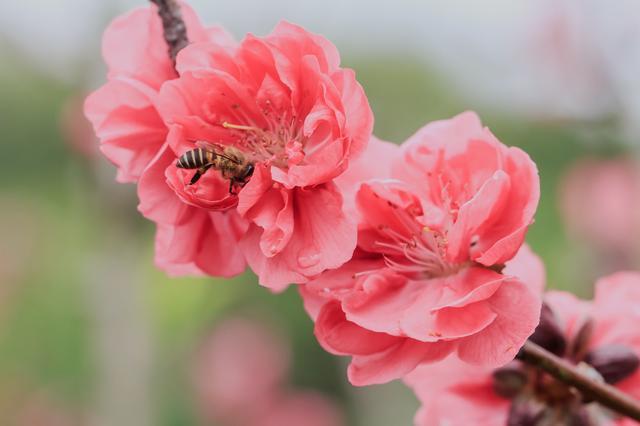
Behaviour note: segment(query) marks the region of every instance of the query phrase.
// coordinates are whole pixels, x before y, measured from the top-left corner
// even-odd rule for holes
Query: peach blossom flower
[[[494,367],[510,362],[538,323],[540,304],[539,292],[544,282],[543,266],[528,248],[520,249],[539,199],[539,182],[535,165],[523,151],[502,145],[481,123],[474,113],[465,113],[451,119],[429,124],[408,140],[396,154],[387,154],[391,161],[390,178],[371,180],[361,184],[356,196],[359,224],[358,247],[352,260],[337,270],[328,272],[300,289],[307,310],[315,321],[315,333],[323,347],[332,353],[353,356],[349,371],[350,382],[357,385],[385,382],[405,375],[421,363],[438,361],[454,351],[465,362]]]
[[[438,364],[420,366],[405,378],[405,382],[413,388],[422,403],[422,407],[416,416],[415,422],[418,426],[470,424],[480,424],[488,426],[510,424],[547,424],[552,417],[559,424],[636,425],[630,420],[612,418],[610,412],[603,410],[596,404],[583,403],[578,395],[538,370],[533,370],[517,361],[497,370],[470,366],[452,357]],[[547,292],[543,319],[531,339],[559,355],[636,398],[640,398],[640,336],[637,332],[637,324],[640,317],[637,306],[640,301],[640,273],[623,272],[598,280],[594,301],[581,301],[568,292],[552,291]],[[527,386],[530,380],[536,380],[538,387]],[[524,423],[525,419],[538,422]]]
[[[589,243],[598,250],[598,257],[609,259],[617,268],[633,266],[633,255],[640,255],[640,214],[640,166],[627,159],[586,159],[576,163],[565,176],[561,189],[559,202],[565,223],[572,236]]]
[[[350,258],[356,243],[356,227],[343,211],[343,199],[333,180],[346,170],[351,159],[364,150],[371,134],[373,119],[366,97],[353,72],[339,67],[339,56],[334,46],[324,38],[282,21],[270,34],[262,39],[249,34],[237,47],[226,49],[215,43],[193,43],[181,51],[177,58],[179,78],[163,84],[158,101],[162,117],[169,127],[167,155],[174,160],[167,163],[164,175],[169,186],[183,202],[206,212],[219,211],[237,212],[249,227],[240,242],[246,260],[259,277],[261,284],[280,291],[290,283],[302,283],[326,269],[340,266]],[[238,190],[238,195],[229,192],[229,182],[216,171],[209,172],[196,183],[190,184],[194,171],[178,168],[174,161],[182,154],[196,147],[197,140],[237,149],[255,168],[246,185]],[[141,186],[140,196],[144,200],[146,194]]]
[[[218,28],[206,29],[200,25],[192,10],[183,5],[183,13],[192,43],[178,54],[175,71],[168,57],[161,26],[154,7],[137,10],[115,20],[104,34],[103,52],[109,68],[108,83],[87,98],[85,110],[102,142],[101,150],[118,166],[119,181],[139,181],[140,211],[159,226],[156,241],[156,264],[172,275],[195,274],[230,276],[242,272],[247,262],[260,277],[260,283],[278,291],[293,283],[303,283],[326,269],[338,267],[350,259],[356,244],[356,225],[345,212],[342,194],[333,182],[366,147],[374,121],[366,97],[352,70],[340,68],[337,49],[322,37],[282,21],[269,36],[261,38],[249,35],[239,44]],[[204,142],[237,150],[253,167],[245,185],[233,185],[213,168],[198,181],[190,184],[194,171],[176,167],[178,157]]]

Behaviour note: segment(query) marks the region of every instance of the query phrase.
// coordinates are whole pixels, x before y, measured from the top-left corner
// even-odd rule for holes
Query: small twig
[[[531,341],[527,341],[518,354],[518,358],[524,362],[546,372],[558,380],[577,389],[585,396],[618,413],[640,421],[640,403],[618,389],[603,382],[596,381],[577,369],[575,366],[551,353]]]
[[[162,21],[164,38],[168,46],[169,57],[170,57],[175,67],[175,60],[179,51],[189,43],[187,33],[187,29],[181,13],[180,8],[176,0],[149,0],[158,6],[158,14]]]

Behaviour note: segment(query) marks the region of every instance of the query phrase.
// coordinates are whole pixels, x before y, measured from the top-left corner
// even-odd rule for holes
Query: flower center
[[[386,238],[381,241],[376,241],[375,245],[383,251],[386,265],[397,272],[408,274],[417,274],[427,278],[441,277],[453,274],[460,270],[463,265],[450,263],[445,260],[444,251],[446,244],[446,238],[427,227],[423,227],[421,231],[407,236],[401,234],[387,226],[383,225],[377,229]]]
[[[468,265],[468,263],[450,263],[446,258],[447,237],[441,232],[430,228],[420,223],[417,218],[423,213],[419,206],[411,206],[404,209],[390,203],[391,210],[393,214],[394,228],[383,223],[377,227],[377,238],[374,244],[378,251],[383,254],[386,265],[390,268],[400,273],[414,275],[420,278],[432,278],[452,275]]]
[[[267,119],[268,127],[264,129],[254,125],[247,125],[235,124],[224,121],[221,126],[233,132],[237,139],[233,145],[242,151],[254,162],[262,162],[286,169],[290,163],[298,164],[305,156],[303,149],[304,141],[302,134],[294,119],[287,123],[282,119],[276,121]]]

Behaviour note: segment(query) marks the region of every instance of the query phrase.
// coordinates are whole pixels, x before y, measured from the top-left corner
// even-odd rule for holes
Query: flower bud
[[[527,380],[527,376],[521,365],[518,361],[513,361],[505,366],[494,371],[492,375],[493,377],[493,388],[496,394],[509,399],[514,397],[519,394],[522,389],[526,386]]]
[[[507,421],[507,426],[541,426],[545,413],[545,405],[534,399],[529,398],[525,399],[515,399],[511,405]]]
[[[545,303],[543,303],[541,311],[540,322],[533,334],[529,338],[529,340],[541,346],[551,352],[559,356],[563,356],[566,350],[567,342],[554,314],[550,307]]]
[[[640,358],[629,348],[625,346],[616,344],[610,344],[594,349],[587,354],[584,361],[594,367],[602,376],[605,381],[610,384],[614,384],[626,378],[635,372],[640,364]]]
[[[570,355],[576,362],[582,360],[588,351],[588,349],[592,334],[593,334],[594,324],[593,320],[590,318],[584,321],[584,322],[574,337]]]

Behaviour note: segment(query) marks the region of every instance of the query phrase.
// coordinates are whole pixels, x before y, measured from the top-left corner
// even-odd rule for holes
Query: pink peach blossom
[[[346,212],[343,196],[332,180],[347,170],[349,162],[364,150],[371,135],[373,117],[366,98],[352,71],[339,67],[339,54],[329,41],[284,21],[266,38],[249,35],[238,45],[221,28],[203,29],[191,9],[183,5],[183,13],[192,43],[180,52],[173,70],[155,7],[139,9],[114,21],[104,35],[103,52],[109,68],[108,83],[88,97],[84,109],[102,142],[102,151],[119,167],[118,180],[139,182],[140,211],[159,226],[156,241],[156,264],[171,274],[203,274],[230,276],[242,272],[247,262],[259,276],[261,284],[282,291],[289,283],[302,283],[326,269],[338,267],[350,258],[356,243],[356,225]],[[233,147],[255,166],[244,187],[236,188],[213,169],[195,184],[189,184],[194,172],[176,167],[177,158],[192,148],[203,141],[221,147]]]
[[[552,387],[555,395],[573,395],[562,391],[563,386],[545,376],[536,379],[539,384],[533,394],[525,383],[532,374],[541,375],[516,361],[503,369],[482,368],[470,366],[451,356],[441,363],[421,366],[405,377],[405,381],[416,393],[423,405],[415,418],[416,426],[426,426],[450,424],[479,424],[490,426],[506,425],[509,418],[516,425],[514,404],[520,404],[543,419],[552,414],[563,416],[586,416],[591,422],[579,424],[620,425],[638,424],[630,420],[611,417],[611,413],[591,404],[582,406],[579,400],[559,398],[554,402],[548,398]],[[637,332],[637,324],[640,317],[637,306],[640,301],[640,272],[623,272],[598,280],[594,301],[583,301],[566,292],[549,291],[545,298],[549,310],[547,319],[554,324],[542,323],[531,339],[536,340],[541,332],[548,333],[557,328],[564,345],[546,347],[569,360],[591,370],[593,374],[600,374],[603,379],[636,398],[640,398],[640,371],[637,367],[640,359],[640,336]],[[504,388],[500,378],[504,373],[511,374],[510,389]],[[515,376],[524,380],[515,388],[513,384]]]
[[[227,211],[231,215],[239,214],[248,227],[238,244],[248,263],[260,278],[260,283],[275,290],[281,290],[291,283],[302,283],[326,269],[340,266],[350,258],[356,243],[356,224],[345,214],[343,197],[333,180],[346,170],[350,160],[363,151],[370,137],[373,119],[367,100],[352,71],[339,67],[339,56],[334,46],[321,36],[314,35],[297,26],[282,21],[269,36],[259,38],[249,34],[238,46],[230,48],[209,42],[193,43],[181,51],[177,58],[179,78],[163,83],[157,103],[163,119],[169,128],[166,156],[174,160],[166,162],[164,174],[154,173],[154,178],[166,183],[182,202],[205,212]],[[204,141],[224,147],[232,146],[256,166],[247,184],[238,190],[238,195],[229,193],[229,183],[215,170],[209,172],[195,184],[189,184],[194,172],[176,167],[175,160],[185,152],[194,148],[196,141]],[[140,198],[145,203],[147,193],[141,184]],[[231,247],[236,240],[224,242]]]
[[[464,113],[452,119],[429,124],[407,141],[396,155],[391,154],[391,178],[370,180],[360,185],[356,198],[359,222],[358,247],[352,260],[336,271],[329,271],[300,289],[306,308],[316,323],[315,333],[323,347],[332,353],[353,356],[349,371],[350,382],[357,385],[385,382],[403,376],[421,364],[441,360],[454,351],[464,362],[493,367],[509,362],[537,325],[540,309],[540,292],[544,278],[542,263],[526,248],[521,249],[527,228],[532,221],[539,195],[539,183],[535,165],[523,151],[502,145],[481,123],[474,113]]]

